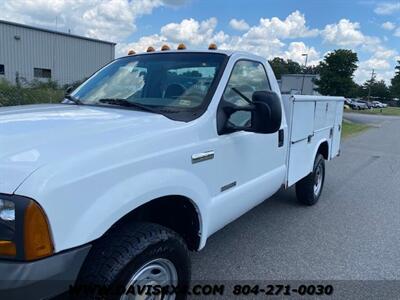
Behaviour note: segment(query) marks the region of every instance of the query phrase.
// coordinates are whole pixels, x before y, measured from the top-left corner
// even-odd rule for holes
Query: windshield
[[[153,109],[176,111],[184,111],[193,110],[202,106],[210,97],[210,91],[217,78],[226,56],[222,54],[212,53],[156,53],[148,55],[139,55],[117,59],[96,73],[88,80],[76,89],[71,95],[84,104],[118,105],[137,104],[139,106],[131,105],[130,107],[134,108],[146,106]]]

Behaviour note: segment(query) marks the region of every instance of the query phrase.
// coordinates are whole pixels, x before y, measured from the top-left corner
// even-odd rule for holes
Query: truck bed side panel
[[[343,98],[334,97],[312,96],[287,96],[283,98],[288,117],[289,131],[289,148],[287,161],[288,165],[287,186],[291,186],[312,172],[315,157],[318,149],[322,143],[328,142],[328,160],[338,155],[340,144],[340,137],[343,112]]]
[[[333,130],[332,149],[331,154],[330,152],[331,158],[331,159],[339,155],[340,153],[340,149],[341,137],[342,129],[343,109],[344,103],[342,102],[337,102],[336,112],[335,117],[335,121]]]

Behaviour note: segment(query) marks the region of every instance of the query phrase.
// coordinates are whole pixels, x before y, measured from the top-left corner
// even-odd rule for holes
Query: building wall
[[[4,76],[10,82],[15,83],[17,73],[28,81],[34,80],[34,68],[51,69],[51,79],[56,81],[60,84],[68,84],[80,80],[89,76],[105,64],[114,59],[115,55],[115,44],[81,38],[73,36],[54,33],[0,22],[0,65],[3,64],[5,73]]]
[[[302,74],[290,74],[288,75],[282,75],[282,77],[280,81],[281,92],[285,94],[290,94],[292,93],[297,94],[301,94],[303,82],[303,77],[304,79],[303,95],[316,95],[317,93],[315,90],[316,86],[313,81],[315,79],[319,77],[316,75],[307,75],[303,76]]]

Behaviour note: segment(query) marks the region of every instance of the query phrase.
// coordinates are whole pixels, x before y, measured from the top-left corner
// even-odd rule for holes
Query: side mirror
[[[221,101],[217,116],[217,128],[219,134],[225,134],[237,131],[246,131],[266,134],[275,133],[280,129],[282,118],[282,111],[280,98],[276,93],[269,91],[259,91],[252,94],[252,103],[246,106],[238,106],[232,103],[222,100]]]
[[[268,134],[277,132],[280,129],[282,120],[282,110],[280,98],[275,92],[269,91],[258,91],[253,94],[252,98],[255,108],[252,120],[252,126],[256,132]]]

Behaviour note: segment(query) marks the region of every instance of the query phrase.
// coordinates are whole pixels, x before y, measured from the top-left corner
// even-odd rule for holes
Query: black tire
[[[186,299],[185,292],[190,283],[191,271],[191,265],[187,246],[181,237],[173,231],[160,225],[149,223],[131,223],[118,227],[114,228],[103,237],[95,243],[83,265],[77,280],[76,291],[81,287],[89,287],[83,294],[78,296],[74,295],[73,298],[84,299],[119,299],[123,293],[133,274],[135,273],[148,263],[157,259],[164,259],[173,263],[178,277],[178,282],[173,284],[183,292],[176,295],[176,299]]]
[[[325,177],[325,164],[324,157],[319,153],[316,158],[314,163],[313,172],[301,180],[296,184],[296,194],[297,198],[301,203],[306,205],[311,206],[317,203],[321,195],[323,189]],[[322,174],[322,180],[320,188],[317,194],[314,189],[316,178],[318,175],[318,169]]]

